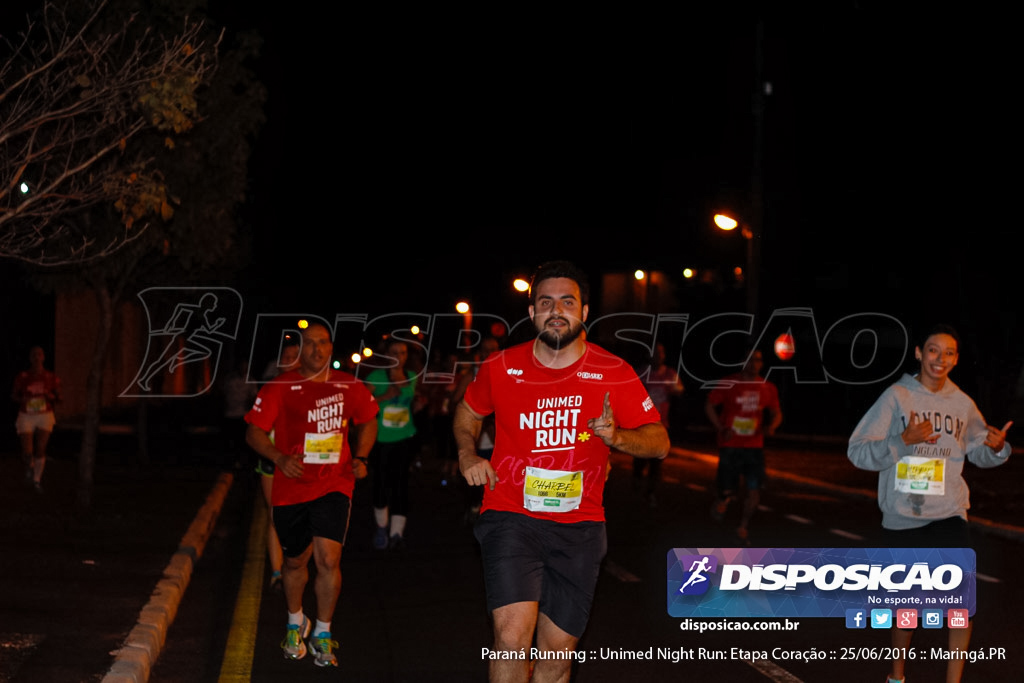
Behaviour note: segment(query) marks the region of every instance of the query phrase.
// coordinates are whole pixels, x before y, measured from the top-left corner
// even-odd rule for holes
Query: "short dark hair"
[[[563,260],[547,261],[540,265],[535,272],[530,283],[530,298],[531,304],[535,304],[535,288],[541,282],[548,279],[565,278],[573,280],[579,286],[581,305],[589,305],[589,283],[586,275],[581,269],[571,262]]]
[[[955,340],[958,352],[961,345],[960,336],[954,327],[948,324],[936,324],[927,329],[924,334],[919,337],[919,342],[916,347],[923,350],[929,338],[934,335],[943,334],[950,336]]]
[[[307,326],[301,330],[299,336],[301,338],[304,331],[316,326],[324,330],[328,334],[329,340],[333,345],[334,330],[327,324],[319,320],[309,320]]]

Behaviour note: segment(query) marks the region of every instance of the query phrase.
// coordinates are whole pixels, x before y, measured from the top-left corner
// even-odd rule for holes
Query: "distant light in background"
[[[371,348],[367,347],[363,349],[362,353],[364,357],[368,358],[372,356],[373,352]]]
[[[780,360],[787,361],[791,359],[795,354],[795,341],[793,336],[789,332],[778,335],[774,343],[774,351],[776,355]]]
[[[19,188],[22,194],[28,194],[30,190],[29,186],[26,182],[22,182],[21,184],[20,182]]]
[[[728,231],[735,229],[738,225],[738,222],[734,219],[722,214],[715,214],[714,219],[715,223],[720,229]]]
[[[745,223],[741,224],[738,220],[724,214],[715,214],[713,218],[715,225],[724,231],[730,231],[738,227],[746,245],[746,269],[735,268],[733,272],[737,283],[743,283],[746,290],[746,307],[748,313],[756,314],[758,308],[759,292],[759,247],[755,246],[755,235],[751,226]]]
[[[691,268],[684,268],[682,272],[684,279],[691,279],[696,276],[696,271]]]
[[[461,314],[465,314],[469,312],[470,308],[469,303],[461,301],[456,304],[455,308],[457,312]]]
[[[332,363],[333,368],[337,370],[341,368],[341,364],[339,360],[335,359]]]
[[[634,272],[634,276],[636,280],[641,281],[645,279],[646,275],[646,273],[642,270],[639,269]]]
[[[308,321],[304,319],[300,319],[297,324],[300,330],[301,329],[306,329],[309,325]]]
[[[350,358],[351,358],[352,363],[357,364],[361,361],[361,357],[359,353],[353,353]]]
[[[513,283],[514,290],[521,292],[525,292],[529,290],[529,282],[522,278],[516,278]]]
[[[413,335],[417,335],[420,333],[420,329],[417,325],[413,325],[410,329],[410,331]]]

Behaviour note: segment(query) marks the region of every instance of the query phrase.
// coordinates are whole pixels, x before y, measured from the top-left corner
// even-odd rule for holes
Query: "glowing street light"
[[[741,233],[746,239],[751,240],[753,239],[753,234],[750,228],[746,225],[740,226],[740,223],[735,219],[724,214],[716,214],[714,217],[714,221],[717,227],[725,231],[730,231],[736,229],[737,227],[741,227]]]
[[[756,316],[758,304],[758,274],[755,250],[755,237],[752,229],[734,218],[725,214],[715,214],[713,219],[716,226],[727,232],[734,230],[738,227],[746,242],[746,265],[744,276],[746,291],[746,298],[747,312]]]
[[[715,224],[721,229],[726,231],[730,231],[734,229],[738,226],[738,222],[732,218],[722,214],[715,214],[714,219]]]
[[[467,332],[472,329],[472,312],[470,304],[465,301],[458,301],[455,307],[457,312],[463,315],[464,321],[464,330]]]

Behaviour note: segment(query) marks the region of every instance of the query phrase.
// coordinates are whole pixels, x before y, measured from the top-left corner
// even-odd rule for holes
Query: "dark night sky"
[[[725,242],[708,221],[715,206],[749,206],[754,144],[751,96],[754,80],[755,16],[741,10],[728,14],[520,14],[507,10],[404,14],[360,9],[308,34],[311,17],[267,16],[265,72],[271,95],[268,124],[259,151],[258,212],[279,254],[282,239],[314,257],[302,273],[322,272],[346,310],[372,300],[385,307],[426,305],[474,290],[503,287],[505,272],[528,268],[550,256],[571,256],[589,269],[715,267],[742,258],[742,246]],[[875,306],[940,315],[965,296],[986,295],[976,305],[1007,306],[995,275],[1009,260],[999,242],[1008,225],[983,229],[981,213],[1007,213],[1011,179],[1004,175],[1013,144],[1003,96],[1013,71],[998,17],[898,13],[873,3],[846,3],[818,14],[766,14],[763,23],[763,74],[773,87],[763,117],[763,295],[770,306],[834,305],[841,309]]]
[[[251,170],[252,196],[243,218],[259,247],[239,286],[246,314],[449,313],[454,299],[468,296],[477,310],[521,321],[526,302],[509,296],[509,280],[551,257],[569,257],[596,277],[605,270],[660,269],[675,277],[685,265],[725,272],[743,259],[743,240],[714,230],[709,219],[716,208],[750,209],[755,148],[753,105],[756,16],[741,3],[712,11],[558,10],[489,4],[457,9],[356,5],[322,15],[304,5],[289,14],[283,7],[214,0],[213,14],[231,28],[259,28],[266,42],[257,70],[268,87],[267,123],[257,142]],[[892,10],[891,3],[845,2],[814,10],[763,13],[762,77],[773,86],[762,119],[762,314],[793,306],[811,309],[820,332],[851,313],[886,313],[913,329],[941,320],[958,325],[964,341],[956,378],[994,422],[1024,416],[1016,385],[1024,354],[1017,277],[1019,118],[1013,86],[1020,82],[1015,16],[978,10]],[[786,395],[788,429],[841,434],[879,391],[879,386],[805,387]],[[677,310],[696,320],[742,310],[742,293],[679,282]],[[4,366],[18,367],[28,342],[41,338],[38,326],[19,314],[4,316],[12,322]],[[22,283],[9,283],[7,309],[34,299]],[[826,417],[806,406],[835,405]]]
[[[552,256],[572,257],[589,270],[659,268],[676,275],[683,266],[726,268],[742,259],[742,244],[711,228],[710,215],[719,206],[750,213],[755,143],[751,96],[755,85],[755,30],[760,19],[762,79],[771,84],[762,119],[762,299],[770,306],[886,307],[896,313],[942,315],[953,300],[999,313],[1017,310],[1004,272],[1012,262],[1014,168],[1020,144],[1009,85],[1018,81],[1010,12],[892,9],[891,3],[843,2],[812,10],[751,10],[755,3],[733,3],[710,10],[566,9],[482,6],[453,9],[356,6],[329,17],[312,10],[285,11],[232,0],[212,0],[211,14],[230,28],[257,28],[266,40],[258,71],[270,90],[266,123],[252,161],[252,202],[247,218],[261,245],[248,277],[254,292],[282,292],[287,301],[326,289],[327,306],[426,307],[447,306],[451,298],[507,287],[507,277]],[[276,260],[283,254],[297,255],[284,267]]]
[[[754,143],[752,105],[757,17],[742,3],[713,11],[559,10],[487,5],[456,9],[354,6],[329,16],[220,0],[212,11],[232,28],[257,27],[266,41],[258,71],[269,88],[268,121],[255,150],[248,220],[260,247],[247,274],[246,299],[273,309],[336,312],[446,311],[455,297],[470,296],[485,310],[508,288],[508,278],[552,257],[571,257],[595,275],[605,269],[659,268],[676,275],[683,266],[723,269],[742,260],[742,244],[715,231],[709,217],[717,207],[750,208]],[[1010,13],[893,10],[889,3],[844,2],[813,10],[762,12],[762,75],[773,86],[762,117],[762,300],[764,307],[810,306],[824,322],[858,311],[883,311],[909,320],[947,319],[1015,350],[1009,336],[1020,331],[1015,276],[1016,188],[1020,138],[1011,84],[1020,82]],[[717,305],[712,295],[691,288],[680,290],[681,311]]]

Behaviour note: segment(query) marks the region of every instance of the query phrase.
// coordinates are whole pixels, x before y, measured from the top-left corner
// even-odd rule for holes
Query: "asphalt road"
[[[332,631],[340,644],[340,668],[319,671],[310,660],[285,661],[278,646],[284,627],[284,597],[267,589],[260,530],[263,520],[254,478],[189,438],[142,467],[129,456],[105,456],[98,467],[96,503],[86,514],[72,506],[75,462],[57,457],[48,469],[46,494],[38,498],[19,481],[17,459],[2,457],[0,540],[0,681],[108,681],[115,660],[173,560],[179,560],[198,515],[219,485],[224,494],[198,553],[191,550],[189,579],[147,679],[155,683],[326,680],[381,682],[486,680],[487,663],[480,653],[491,642],[477,549],[464,516],[464,488],[441,484],[436,462],[426,459],[414,473],[407,551],[399,554],[372,550],[369,486],[357,486],[350,534],[343,559],[344,584]],[[692,443],[679,444],[666,464],[653,508],[633,488],[630,459],[616,456],[606,492],[609,549],[588,628],[579,648],[589,656],[574,666],[574,681],[670,680],[693,676],[735,681],[880,681],[888,666],[880,661],[829,659],[811,662],[777,657],[755,658],[757,651],[793,653],[887,646],[885,633],[846,630],[842,618],[803,619],[797,631],[694,634],[680,630],[681,620],[668,616],[665,597],[666,555],[674,547],[737,547],[731,517],[718,525],[708,517],[715,459],[698,434]],[[835,444],[777,440],[766,450],[770,475],[749,540],[754,547],[820,547],[871,546],[879,527],[873,475],[853,469]],[[1022,556],[1019,503],[1014,492],[1024,461],[1017,456],[998,470],[970,470],[978,559],[978,609],[972,646],[1006,649],[1006,658],[968,663],[966,680],[1017,681],[1024,631],[1015,617],[1024,607],[1011,585]],[[915,660],[907,670],[915,681],[941,679],[942,662]],[[944,643],[945,631],[922,632],[914,641],[927,654]],[[622,655],[649,652],[653,659],[623,659]],[[725,659],[697,658],[720,652]]]
[[[229,505],[217,535],[224,544],[203,559],[216,567],[198,573],[151,680],[155,683],[182,681],[285,681],[319,679],[378,682],[486,680],[487,665],[480,653],[491,643],[478,555],[469,525],[463,523],[464,501],[462,486],[442,486],[433,462],[414,472],[414,512],[410,517],[407,550],[402,554],[374,551],[370,543],[371,515],[365,486],[357,490],[350,536],[343,561],[344,585],[333,631],[341,646],[339,672],[318,671],[310,661],[285,661],[278,647],[284,624],[283,597],[262,590],[266,577],[262,573],[255,589],[241,585],[242,539],[255,510],[251,496],[241,494]],[[694,448],[677,448],[666,465],[653,508],[633,488],[630,458],[616,457],[607,489],[609,549],[591,621],[579,648],[590,656],[574,666],[574,680],[587,683],[636,679],[672,680],[685,675],[736,681],[856,681],[880,679],[888,665],[877,661],[842,661],[842,649],[888,645],[887,633],[848,631],[842,619],[805,619],[796,632],[692,634],[680,631],[680,619],[667,616],[665,595],[666,553],[672,547],[733,547],[742,544],[733,533],[730,516],[719,526],[708,517],[715,457]],[[834,445],[784,445],[767,451],[771,478],[749,541],[757,547],[841,547],[873,544],[880,525],[873,495],[874,475],[853,469]],[[993,513],[977,543],[981,581],[974,644],[1007,648],[1009,659],[969,663],[970,680],[1018,680],[1015,644],[1024,633],[1005,619],[1024,607],[1007,589],[1022,548],[998,503],[998,492],[1015,474],[1007,464],[999,477],[990,472],[972,472],[982,513]],[[231,629],[228,617],[255,592],[260,592],[258,611],[239,630],[250,643],[240,655],[227,636]],[[779,649],[791,653],[814,649],[839,653],[826,661],[779,660],[754,661],[750,653]],[[915,680],[938,680],[945,668],[941,661],[916,661],[909,669]],[[700,652],[722,652],[726,659],[670,660],[679,651]],[[923,632],[917,639],[927,650],[944,645],[945,632]],[[651,653],[653,659],[619,659],[623,652]]]

